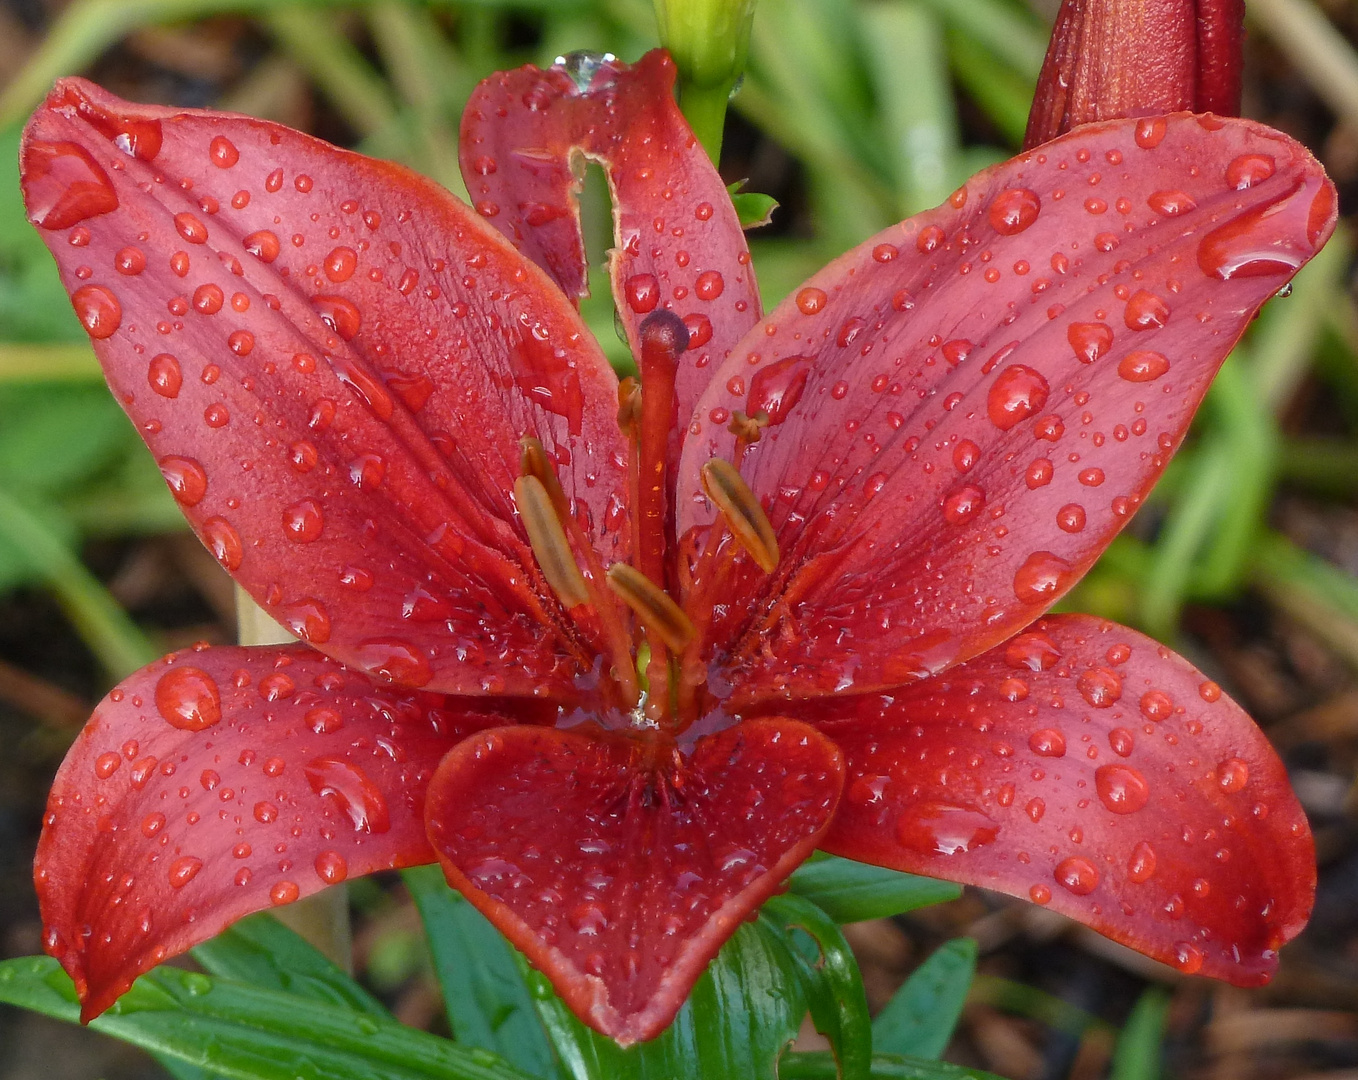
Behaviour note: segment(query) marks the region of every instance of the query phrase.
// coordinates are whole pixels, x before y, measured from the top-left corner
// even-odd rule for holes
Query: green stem
[[[715,166],[719,162],[727,108],[733,85],[723,85],[702,87],[680,80],[679,107]]]

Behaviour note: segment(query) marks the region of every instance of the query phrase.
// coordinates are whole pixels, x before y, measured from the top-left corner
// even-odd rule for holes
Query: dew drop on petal
[[[1039,215],[1041,204],[1039,196],[1031,190],[1022,188],[1013,188],[1002,192],[993,200],[988,211],[988,219],[992,227],[997,233],[1007,236],[1019,233],[1030,227]]]
[[[1039,411],[1046,403],[1049,393],[1049,386],[1045,378],[1037,371],[1024,365],[1011,365],[1002,371],[991,386],[987,399],[987,412],[992,423],[1002,430],[1008,430]]]
[[[312,791],[317,795],[333,801],[349,818],[356,832],[385,834],[390,828],[390,816],[386,800],[381,791],[362,768],[340,757],[322,756],[309,761],[303,769]]]
[[[174,860],[170,865],[168,874],[170,885],[176,889],[182,888],[194,879],[203,866],[202,860],[193,856],[183,856]]]
[[[1054,877],[1060,885],[1073,894],[1083,896],[1093,892],[1099,881],[1099,873],[1095,866],[1083,857],[1075,856],[1066,859],[1057,864],[1054,870]]]
[[[108,339],[121,325],[122,310],[120,302],[110,290],[100,285],[84,285],[71,294],[72,305],[79,320],[91,338],[98,340]]]
[[[1046,728],[1035,731],[1029,736],[1028,743],[1030,750],[1039,756],[1056,758],[1063,757],[1067,750],[1067,744],[1063,732],[1054,728]]]
[[[1039,551],[1030,555],[1016,572],[1014,580],[1014,591],[1017,598],[1024,603],[1046,603],[1054,601],[1070,582],[1073,576],[1071,564],[1051,552]]]
[[[1129,353],[1120,360],[1118,366],[1118,373],[1121,378],[1130,382],[1140,383],[1154,381],[1168,372],[1170,366],[1169,361],[1163,354],[1148,350],[1136,350]]]
[[[183,506],[193,506],[198,504],[206,493],[208,482],[207,474],[200,462],[191,458],[171,455],[160,459],[158,463],[162,475],[176,500]]]
[[[1143,883],[1151,878],[1155,874],[1157,858],[1154,848],[1147,841],[1140,841],[1133,848],[1128,864],[1128,876],[1131,881],[1138,884]]]
[[[1229,758],[1218,764],[1217,771],[1218,783],[1222,791],[1229,793],[1239,792],[1245,787],[1249,779],[1249,767],[1245,762],[1237,758]]]
[[[1099,767],[1095,774],[1096,789],[1101,801],[1108,810],[1118,814],[1129,814],[1139,811],[1146,805],[1150,795],[1149,785],[1144,776],[1139,770],[1125,764],[1110,764]]]
[[[178,666],[163,674],[157,682],[154,695],[157,710],[163,719],[178,730],[201,731],[218,723],[221,718],[221,699],[218,687],[212,676],[206,672],[192,666]]]

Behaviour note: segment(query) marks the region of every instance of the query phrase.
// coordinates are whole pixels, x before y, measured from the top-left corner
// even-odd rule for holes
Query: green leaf
[[[752,192],[732,193],[731,199],[737,213],[742,229],[747,230],[769,224],[773,211],[780,205],[773,197],[765,194]]]
[[[937,1062],[891,1054],[877,1054],[872,1058],[870,1076],[871,1080],[1005,1080],[996,1074],[943,1062]],[[779,1080],[837,1080],[836,1062],[829,1052],[792,1052],[784,1055],[779,1067]]]
[[[962,889],[955,884],[921,877],[832,856],[822,856],[807,861],[790,878],[790,891],[817,904],[839,923],[844,923],[886,917],[930,905],[958,899]]]
[[[211,974],[389,1019],[390,1015],[386,1008],[357,982],[299,935],[265,911],[241,920],[217,936],[192,950],[195,957]]]
[[[112,469],[134,445],[142,453],[135,431],[104,385],[56,385],[0,386],[0,482],[17,495],[48,496],[93,479],[99,472]]]
[[[290,1080],[320,1078],[327,1080],[526,1080],[526,1074],[511,1068],[485,1049],[465,1049],[448,1040],[361,1012],[247,984],[164,966],[144,975],[111,1010],[91,1023],[92,1028],[146,1049],[236,1080]],[[78,1022],[79,1008],[72,983],[55,961],[45,957],[26,957],[0,963],[0,1001],[70,1022]]]
[[[1160,1080],[1161,1047],[1170,1000],[1169,995],[1162,988],[1152,987],[1144,992],[1136,1003],[1116,1043],[1109,1080]]]
[[[671,1026],[657,1039],[625,1049],[582,1025],[556,996],[545,976],[523,965],[534,1001],[559,1055],[566,1075],[575,1080],[673,1080],[697,1076],[705,1080],[776,1080],[778,1057],[794,1038],[808,1007],[799,970],[781,935],[764,920],[740,926],[699,980]]]
[[[951,1040],[975,973],[978,950],[977,942],[970,938],[959,938],[944,944],[923,963],[898,990],[872,1024],[874,1047],[881,1052],[912,1055],[932,1060],[939,1058]]]
[[[829,1039],[839,1065],[841,1080],[867,1080],[873,1048],[872,1027],[860,970],[853,954],[838,925],[818,906],[794,894],[772,897],[761,910],[760,918],[783,936],[789,950],[799,962],[812,1019],[818,1031]],[[809,953],[800,947],[804,942],[810,945]]]
[[[555,1078],[561,1075],[511,946],[477,910],[446,883],[440,866],[432,865],[403,871],[403,878],[420,911],[443,996],[449,1024],[458,1043],[493,1050],[514,1065],[536,1076]]]

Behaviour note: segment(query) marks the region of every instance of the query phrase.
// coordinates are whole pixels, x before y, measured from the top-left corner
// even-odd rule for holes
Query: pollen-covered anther
[[[522,475],[535,478],[541,483],[555,506],[561,507],[565,498],[564,493],[551,461],[540,440],[530,436],[526,436],[520,439],[521,456],[520,471]]]
[[[535,475],[525,475],[514,482],[515,501],[527,532],[532,550],[544,577],[565,608],[570,609],[589,601],[585,579],[576,563],[564,530],[547,489]]]
[[[634,377],[626,377],[620,381],[618,388],[618,424],[625,436],[632,437],[636,435],[641,417],[642,400],[640,383]]]
[[[772,573],[779,560],[778,542],[771,524],[759,501],[733,465],[724,459],[714,458],[702,467],[701,478],[704,491],[717,506],[735,538],[745,550],[766,573]]]
[[[615,563],[607,570],[606,579],[609,586],[628,606],[645,626],[659,636],[666,646],[676,652],[681,652],[695,634],[695,627],[689,618],[671,598],[640,571],[626,563]]]

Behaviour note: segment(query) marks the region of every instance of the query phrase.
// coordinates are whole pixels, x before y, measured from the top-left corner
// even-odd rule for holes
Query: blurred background
[[[250,112],[416,168],[463,195],[456,167],[457,124],[468,93],[488,73],[578,50],[609,51],[632,61],[658,40],[647,0],[285,2],[270,0],[0,0],[0,958],[41,952],[30,865],[50,776],[92,707],[114,680],[173,647],[235,640],[232,584],[185,527],[151,459],[109,394],[43,245],[23,219],[15,167],[19,126],[56,77],[78,72],[133,100]],[[1022,1080],[1089,1080],[1106,1075],[1117,1030],[1147,985],[1165,986],[1165,1074],[1180,1078],[1358,1080],[1358,331],[1347,220],[1332,243],[1259,318],[1213,387],[1190,439],[1155,494],[1065,606],[1137,626],[1182,651],[1249,709],[1281,749],[1316,832],[1321,872],[1317,913],[1269,988],[1251,993],[1179,976],[1033,906],[970,890],[960,901],[846,930],[862,962],[870,1001],[879,1006],[937,944],[965,933],[980,942],[981,964],[948,1058]],[[759,0],[747,74],[727,121],[721,173],[779,201],[771,223],[751,235],[754,260],[767,308],[829,258],[900,218],[938,203],[969,174],[1017,150],[1057,0]],[[1307,143],[1339,184],[1341,216],[1358,211],[1358,5],[1348,0],[1249,0],[1244,111]],[[438,1030],[443,1016],[414,907],[395,877],[351,884],[358,974],[405,1022]],[[164,1076],[149,1058],[91,1033],[0,1007],[0,1080],[118,1080]],[[601,274],[585,316],[611,356],[626,362]],[[587,186],[584,211],[596,268],[609,241],[602,181]]]

